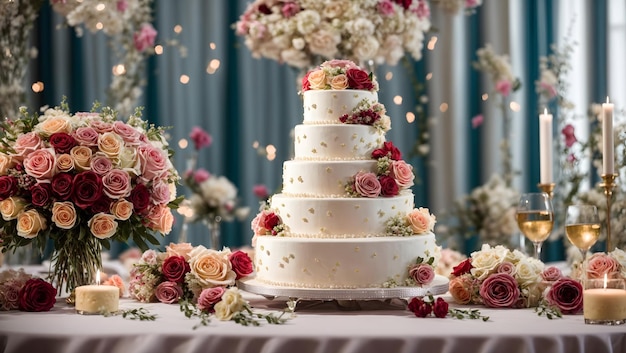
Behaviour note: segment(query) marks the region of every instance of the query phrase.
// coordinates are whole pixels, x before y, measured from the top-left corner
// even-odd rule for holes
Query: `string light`
[[[156,55],[160,55],[162,54],[164,49],[162,45],[156,45],[154,49]]]
[[[180,79],[180,83],[185,84],[189,83],[190,77],[187,75],[183,75],[185,74],[181,75],[179,81]]]
[[[432,36],[427,45],[427,49],[432,51],[433,50],[435,49],[435,45],[436,45],[438,39],[437,36]]]
[[[181,25],[177,25],[173,27],[175,28],[173,29],[175,33],[179,34],[181,33],[183,29]]]
[[[406,115],[406,119],[408,123],[412,123],[415,121],[415,117],[416,118],[414,113],[412,112],[407,112]]]
[[[183,138],[184,139],[179,140],[178,144],[181,149],[185,149],[187,148],[189,143],[187,139]]]
[[[104,26],[101,22],[97,22],[99,23],[96,23],[96,28],[97,30],[101,30],[105,27]]]
[[[42,92],[44,90],[44,86],[43,82],[39,81],[34,83],[33,83],[31,88],[33,92],[38,93]]]
[[[385,78],[388,81],[392,80],[393,77],[393,73],[390,71],[386,73]]]
[[[485,92],[482,96],[482,100],[485,101],[487,101],[489,97],[490,96],[486,93]]]
[[[212,74],[216,72],[219,67],[221,63],[220,60],[216,59],[212,59],[207,66],[206,71],[208,74]]]
[[[441,104],[439,108],[441,112],[445,113],[448,109],[448,103],[445,103],[445,102]]]
[[[429,72],[426,76],[426,80],[431,80],[433,75],[432,72],[430,74]]]
[[[521,109],[521,107],[519,103],[514,101],[511,101],[509,107],[510,105],[510,109],[514,112],[519,112]]]
[[[398,95],[396,95],[395,97],[394,95],[393,102],[397,105],[401,105],[403,100],[402,96]]]
[[[253,148],[256,149],[259,147],[259,143],[258,141],[254,141],[252,145]]]
[[[113,75],[117,76],[124,75],[126,72],[125,66],[123,64],[113,65],[112,71]]]
[[[213,42],[212,41],[209,45],[210,49],[215,50],[216,48],[216,44]]]

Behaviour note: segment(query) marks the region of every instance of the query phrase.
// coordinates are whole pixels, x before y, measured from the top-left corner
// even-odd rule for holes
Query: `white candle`
[[[586,289],[583,293],[583,306],[584,318],[587,319],[597,321],[605,321],[626,320],[626,290],[622,289],[608,288],[598,288],[596,289]]]
[[[552,126],[553,116],[547,112],[547,109],[544,109],[544,113],[539,115],[539,131],[540,153],[540,183],[545,184],[553,183],[553,162],[552,157],[553,141]]]
[[[614,104],[609,103],[609,99],[607,96],[607,102],[602,104],[602,125],[603,167],[603,174],[614,174],[614,153],[613,130],[613,114]]]
[[[110,313],[118,311],[119,303],[119,290],[116,286],[100,285],[100,274],[98,269],[96,276],[96,285],[88,285],[80,286],[75,289],[75,308],[78,313],[85,314],[99,314]]]

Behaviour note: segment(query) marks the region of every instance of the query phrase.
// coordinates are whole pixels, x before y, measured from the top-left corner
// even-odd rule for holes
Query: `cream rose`
[[[31,239],[36,237],[40,231],[46,229],[47,226],[45,218],[34,209],[31,209],[20,213],[17,218],[17,235],[27,239]]]
[[[319,90],[324,89],[326,88],[327,80],[325,71],[324,71],[320,69],[310,72],[307,78],[310,84],[310,89]]]
[[[105,239],[109,238],[115,234],[117,230],[118,224],[113,215],[104,213],[97,213],[88,221],[88,225],[92,234],[97,238],[101,239]]]
[[[412,231],[416,234],[424,234],[433,231],[436,221],[435,216],[430,214],[430,211],[426,208],[419,208],[411,211],[407,216],[407,220]]]
[[[50,136],[55,133],[62,132],[69,134],[72,130],[71,121],[66,117],[56,116],[58,117],[51,117],[45,120],[36,126],[33,130],[41,132],[44,136]]]
[[[134,207],[132,203],[124,199],[121,199],[111,204],[110,210],[111,214],[113,214],[116,219],[124,221],[129,219],[133,212]]]
[[[26,204],[26,200],[18,197],[10,197],[6,199],[1,201],[0,202],[0,211],[2,218],[6,221],[12,220],[17,218],[19,214],[24,208]]]
[[[487,244],[484,244],[481,250],[471,254],[472,260],[472,267],[471,272],[477,279],[482,280],[486,278],[492,273],[494,273],[496,269],[506,258],[509,252],[506,248],[499,246],[492,248]]]
[[[348,83],[347,76],[343,74],[339,74],[331,79],[330,83],[331,89],[338,90],[343,90],[347,88],[348,88]]]
[[[193,247],[190,243],[170,243],[170,245],[166,246],[166,251],[167,257],[174,256],[180,256],[184,257],[187,262],[190,258],[190,252],[192,251]]]
[[[214,307],[215,313],[215,317],[219,320],[224,321],[228,321],[232,319],[233,315],[237,313],[242,311],[247,304],[239,291],[237,287],[232,287],[227,290],[222,296],[221,300]]]
[[[57,156],[56,163],[56,167],[59,172],[68,172],[74,169],[74,159],[68,154],[62,154]]]
[[[626,253],[624,250],[618,249],[616,248],[615,250],[611,251],[608,255],[616,260],[620,265],[621,272],[621,276],[625,279],[626,279]]]
[[[540,261],[536,259],[532,258],[524,258],[517,263],[516,268],[516,275],[515,277],[517,282],[522,288],[526,288],[539,282],[542,280],[542,273],[544,268],[544,264]]]
[[[56,226],[62,229],[70,229],[74,227],[76,223],[77,217],[76,211],[72,202],[55,202],[52,208],[52,220]]]
[[[327,57],[334,57],[338,50],[337,46],[341,41],[341,35],[333,30],[331,26],[327,26],[329,30],[325,29],[321,29],[313,32],[306,36],[306,38],[309,44],[309,48],[312,53]]]
[[[90,163],[92,155],[92,151],[89,147],[83,146],[76,146],[71,149],[70,154],[75,163],[76,168],[81,171],[90,170]]]
[[[0,153],[0,175],[7,175],[7,171],[15,165],[15,163],[12,158],[12,157],[3,153]]]
[[[99,136],[98,142],[98,146],[99,150],[105,154],[108,158],[117,160],[123,147],[123,141],[121,137],[115,133],[111,132],[107,132]]]
[[[236,274],[233,270],[227,255],[212,249],[207,249],[202,246],[198,246],[189,253],[190,258],[189,262],[192,273],[196,276],[199,283],[203,288],[208,288],[218,286],[227,286],[235,284]]]

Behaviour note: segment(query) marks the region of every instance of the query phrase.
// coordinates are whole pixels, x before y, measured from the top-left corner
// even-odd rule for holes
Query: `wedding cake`
[[[273,286],[304,288],[370,288],[396,286],[419,285],[409,273],[416,264],[426,262],[435,266],[440,253],[433,232],[435,217],[425,208],[414,208],[414,194],[410,189],[414,180],[413,168],[401,159],[401,152],[384,135],[390,128],[390,120],[377,96],[378,84],[374,76],[348,60],[332,60],[307,73],[302,81],[302,94],[304,109],[303,123],[295,127],[294,142],[294,159],[283,163],[283,192],[273,195],[252,222],[256,280]]]

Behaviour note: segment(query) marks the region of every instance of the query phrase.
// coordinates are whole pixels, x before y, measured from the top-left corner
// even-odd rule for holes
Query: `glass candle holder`
[[[622,279],[588,279],[584,281],[583,302],[583,309],[584,319],[586,324],[618,325],[626,323],[626,282]]]

